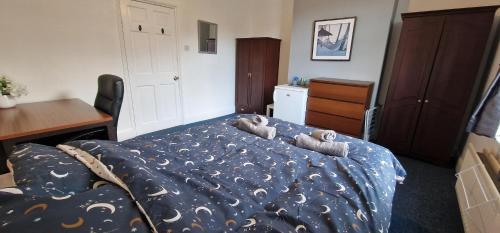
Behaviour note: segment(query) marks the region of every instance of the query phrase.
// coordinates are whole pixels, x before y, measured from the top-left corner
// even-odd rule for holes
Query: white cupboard
[[[297,124],[304,125],[305,121],[306,107],[307,105],[308,89],[303,87],[291,86],[287,84],[275,86],[275,89],[273,97],[274,101],[274,108],[273,117],[283,120],[292,122]]]

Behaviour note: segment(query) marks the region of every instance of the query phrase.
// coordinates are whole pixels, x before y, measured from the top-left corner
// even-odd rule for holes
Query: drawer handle
[[[290,95],[291,94],[287,94],[285,95],[289,97]]]

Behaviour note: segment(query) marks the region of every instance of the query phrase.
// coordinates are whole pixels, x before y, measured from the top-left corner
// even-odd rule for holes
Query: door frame
[[[125,86],[125,97],[129,102],[129,117],[131,121],[132,129],[122,133],[122,138],[127,139],[138,136],[135,119],[134,106],[134,101],[131,92],[131,78],[126,51],[125,33],[124,24],[124,18],[127,14],[127,3],[136,2],[169,8],[174,11],[175,23],[175,41],[177,69],[180,79],[178,80],[179,98],[180,104],[179,108],[180,112],[180,125],[183,125],[185,121],[184,110],[183,90],[182,85],[183,76],[182,71],[182,66],[180,56],[180,40],[179,36],[180,28],[180,23],[178,11],[179,7],[179,3],[174,0],[115,0],[117,12],[119,38],[120,42],[121,58],[123,66],[123,72],[126,85]]]

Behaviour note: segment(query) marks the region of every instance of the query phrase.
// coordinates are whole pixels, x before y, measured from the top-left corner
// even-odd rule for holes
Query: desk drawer
[[[344,117],[333,115],[311,111],[308,110],[306,120],[308,125],[314,126],[319,128],[332,129],[341,133],[346,134],[357,137],[361,137],[361,134],[363,123],[361,120],[352,119]]]
[[[368,95],[370,91],[369,86],[353,86],[334,84],[323,83],[315,82],[311,82],[309,88],[309,97],[315,97],[324,98],[336,100],[346,101],[364,104],[370,99]]]
[[[365,109],[365,105],[363,104],[348,102],[334,100],[317,98],[315,97],[308,97],[308,110],[335,115],[361,120],[363,119]]]

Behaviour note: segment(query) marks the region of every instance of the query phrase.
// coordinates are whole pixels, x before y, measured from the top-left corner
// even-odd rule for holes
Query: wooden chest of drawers
[[[321,128],[332,129],[340,133],[360,138],[362,137],[364,121],[364,115],[365,111],[370,105],[373,86],[372,82],[337,79],[324,78],[310,79],[306,119],[306,124]]]

